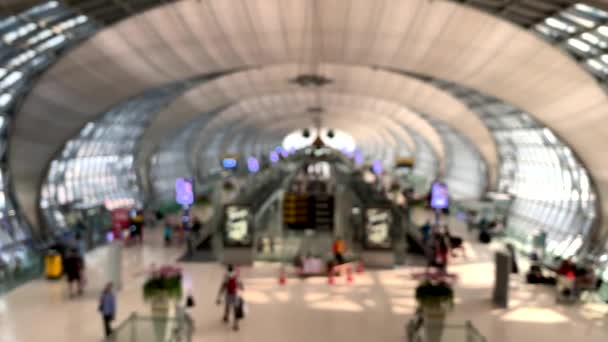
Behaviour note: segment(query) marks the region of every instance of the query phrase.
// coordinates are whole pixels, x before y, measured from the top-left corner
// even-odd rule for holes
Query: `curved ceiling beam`
[[[374,98],[395,103],[413,110],[428,113],[450,123],[463,134],[479,145],[484,157],[493,171],[496,163],[496,152],[493,139],[485,126],[474,113],[448,93],[441,91],[435,87],[417,79],[387,71],[360,66],[328,64],[321,64],[318,73],[331,82],[320,88],[303,88],[292,80],[302,71],[302,66],[289,64],[272,66],[239,72],[201,85],[186,93],[166,110],[156,117],[142,138],[140,160],[146,160],[154,148],[166,135],[194,118],[197,114],[207,109],[239,101],[245,98],[284,93],[334,93]],[[258,109],[263,112],[273,105],[269,102]]]
[[[387,125],[398,122],[420,132],[430,140],[438,155],[443,156],[443,147],[440,139],[432,126],[420,118],[415,113],[391,103],[373,99],[335,94],[327,94],[317,97],[313,94],[298,92],[266,96],[244,100],[224,111],[216,119],[201,130],[201,136],[212,137],[212,133],[218,130],[217,125],[221,124],[222,120],[241,120],[241,116],[253,121],[268,120],[279,120],[284,115],[303,115],[311,121],[310,113],[301,114],[308,108],[320,105],[327,110],[323,115],[323,121],[335,115],[339,115],[344,118],[342,122],[349,122],[349,115],[359,114],[362,120],[368,127],[373,128],[375,124],[382,121],[370,120],[369,117],[378,118],[385,117],[393,119]],[[198,144],[202,146],[209,146],[209,140],[203,140]],[[263,132],[264,122],[258,124],[261,132]],[[197,154],[197,147],[193,152]],[[414,147],[411,141],[409,146]]]
[[[285,135],[299,128],[309,126],[310,122],[310,118],[300,115],[300,112],[291,113],[285,112],[281,116],[280,120],[273,119],[267,121],[255,120],[243,120],[236,118],[233,120],[223,120],[213,126],[210,131],[216,133],[207,135],[203,132],[200,137],[209,137],[212,139],[201,139],[195,146],[192,152],[192,156],[197,166],[196,173],[200,175],[205,168],[212,167],[225,151],[222,150],[223,146],[223,141],[228,137],[233,138],[244,130],[243,126],[248,126],[252,125],[258,129],[258,134],[264,134],[269,130],[280,128]],[[327,124],[333,124],[340,125],[340,129],[354,136],[357,141],[361,141],[371,138],[382,144],[386,148],[388,131],[385,127],[377,126],[370,133],[370,126],[359,120],[346,122],[335,116],[327,118]],[[262,123],[264,127],[263,133],[260,132],[259,128]],[[357,132],[363,132],[366,135],[360,136]],[[384,133],[381,135],[378,131],[380,128]],[[217,134],[217,132],[222,132],[222,134]],[[396,144],[396,142],[391,142],[391,144]],[[361,147],[365,149],[365,144]]]
[[[233,121],[224,119],[213,130],[222,142],[228,138],[239,142],[240,150],[231,150],[226,152],[236,153],[242,156],[252,155],[260,157],[261,149],[258,153],[244,152],[246,148],[260,146],[256,142],[260,136],[259,130],[251,127],[251,122],[237,119]],[[416,139],[416,146],[414,150],[422,176],[430,177],[428,181],[435,179],[437,169],[432,166],[436,163],[436,156],[431,148],[419,145],[431,146],[416,132],[410,132]],[[280,143],[284,135],[292,130],[295,122],[296,127],[301,127],[301,122],[307,123],[307,117],[298,117],[296,112],[296,116],[285,115],[282,121],[272,120],[265,124],[266,132],[275,136],[275,140],[270,145],[274,146]],[[198,129],[192,129],[193,125],[187,125],[188,129],[180,130],[191,136],[185,137],[176,137],[172,140],[180,142],[178,146],[174,146],[172,151],[166,151],[166,147],[175,144],[162,144],[163,148],[157,153],[154,159],[158,159],[159,154],[165,155],[169,153],[182,155],[180,164],[186,165],[184,161],[187,148],[192,143],[186,143]],[[363,145],[370,155],[375,155],[375,148],[386,149],[386,141],[383,135],[370,135],[366,125],[360,125],[348,128],[349,133],[358,136],[354,131],[362,128],[363,136],[368,137]],[[159,177],[152,177],[158,194],[163,194],[165,190],[170,189],[174,178],[187,174],[192,175],[197,174],[201,180],[205,176],[191,170],[187,173],[174,173],[164,176],[168,179],[159,179]],[[216,168],[218,158],[225,152],[213,148],[212,144],[205,144],[206,150],[198,155],[210,155],[208,160],[201,161],[207,165],[198,165],[197,170],[208,170]],[[170,169],[174,159],[169,157],[166,165],[154,164],[151,170],[153,175],[158,173],[160,169]],[[264,144],[263,151],[267,152],[270,144]],[[396,125],[392,124],[386,128],[390,131],[394,129]],[[397,144],[403,144],[403,141],[399,141],[400,136],[396,135]],[[401,127],[408,132],[412,129]],[[331,120],[341,120],[332,116]],[[261,137],[268,137],[267,133]],[[280,135],[275,135],[278,130]],[[220,142],[220,146],[225,145]],[[357,141],[361,141],[360,137]]]

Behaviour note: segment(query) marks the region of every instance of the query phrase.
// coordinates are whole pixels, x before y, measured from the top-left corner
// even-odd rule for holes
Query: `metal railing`
[[[121,323],[118,327],[105,342],[192,342],[193,325],[187,314],[182,314],[175,317],[155,316],[141,316],[136,313],[132,313],[127,320]]]
[[[486,338],[474,327],[471,321],[467,321],[462,324],[452,323],[442,323],[434,325],[431,327],[438,336],[426,337],[426,327],[423,325],[416,327],[415,320],[411,320],[408,324],[406,331],[407,342],[487,342]]]
[[[7,267],[0,270],[0,295],[4,294],[28,282],[38,278],[42,275],[42,267],[41,262],[37,261],[29,265],[27,265],[19,269],[11,268]]]

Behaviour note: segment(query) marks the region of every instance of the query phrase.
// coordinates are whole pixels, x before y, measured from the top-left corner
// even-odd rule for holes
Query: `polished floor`
[[[348,284],[345,278],[338,278],[335,285],[329,285],[324,277],[304,280],[288,279],[285,286],[278,285],[276,265],[262,264],[241,270],[246,289],[244,294],[249,304],[250,314],[243,323],[239,332],[233,332],[221,322],[221,309],[214,304],[223,269],[217,264],[183,264],[197,304],[192,312],[196,325],[194,341],[291,341],[295,342],[326,341],[405,341],[404,326],[415,307],[413,293],[416,282],[412,278],[412,273],[420,271],[420,267],[409,266],[389,271],[371,271],[355,275],[353,282]],[[608,342],[608,305],[593,303],[569,306],[556,305],[552,289],[523,284],[516,275],[512,280],[510,309],[497,309],[492,306],[490,300],[493,279],[492,248],[467,242],[469,252],[468,259],[455,259],[450,271],[460,275],[456,290],[456,307],[449,320],[457,325],[469,319],[491,342],[549,341],[553,342],[568,341]],[[0,299],[0,342],[63,341],[102,341],[102,323],[97,311],[97,298],[104,281],[104,266],[107,250],[103,247],[87,256],[89,286],[83,298],[68,299],[64,282],[38,280],[19,288]],[[127,318],[131,312],[148,313],[150,308],[142,301],[140,287],[145,277],[145,270],[152,264],[169,263],[176,259],[182,248],[163,248],[158,234],[148,234],[145,245],[125,249],[123,258],[125,286],[118,294],[118,323]]]

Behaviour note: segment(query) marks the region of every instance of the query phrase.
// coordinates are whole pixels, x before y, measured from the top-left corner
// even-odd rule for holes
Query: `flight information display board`
[[[388,249],[392,248],[391,229],[392,218],[390,209],[386,208],[368,208],[365,212],[366,221],[365,224],[365,247],[369,249]]]
[[[226,245],[233,246],[251,246],[253,241],[252,234],[250,209],[244,206],[230,205],[225,208],[225,235],[224,240]]]

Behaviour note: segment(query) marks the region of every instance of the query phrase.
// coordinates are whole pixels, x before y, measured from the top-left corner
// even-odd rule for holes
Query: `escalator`
[[[193,238],[189,243],[188,251],[181,260],[186,261],[215,261],[222,258],[223,247],[227,245],[253,246],[254,240],[254,231],[259,220],[255,219],[268,201],[276,192],[282,188],[285,178],[289,176],[288,171],[278,168],[264,174],[256,174],[247,181],[248,185],[234,200],[226,204],[214,203],[218,210],[214,210],[216,216],[201,232],[200,236]]]

